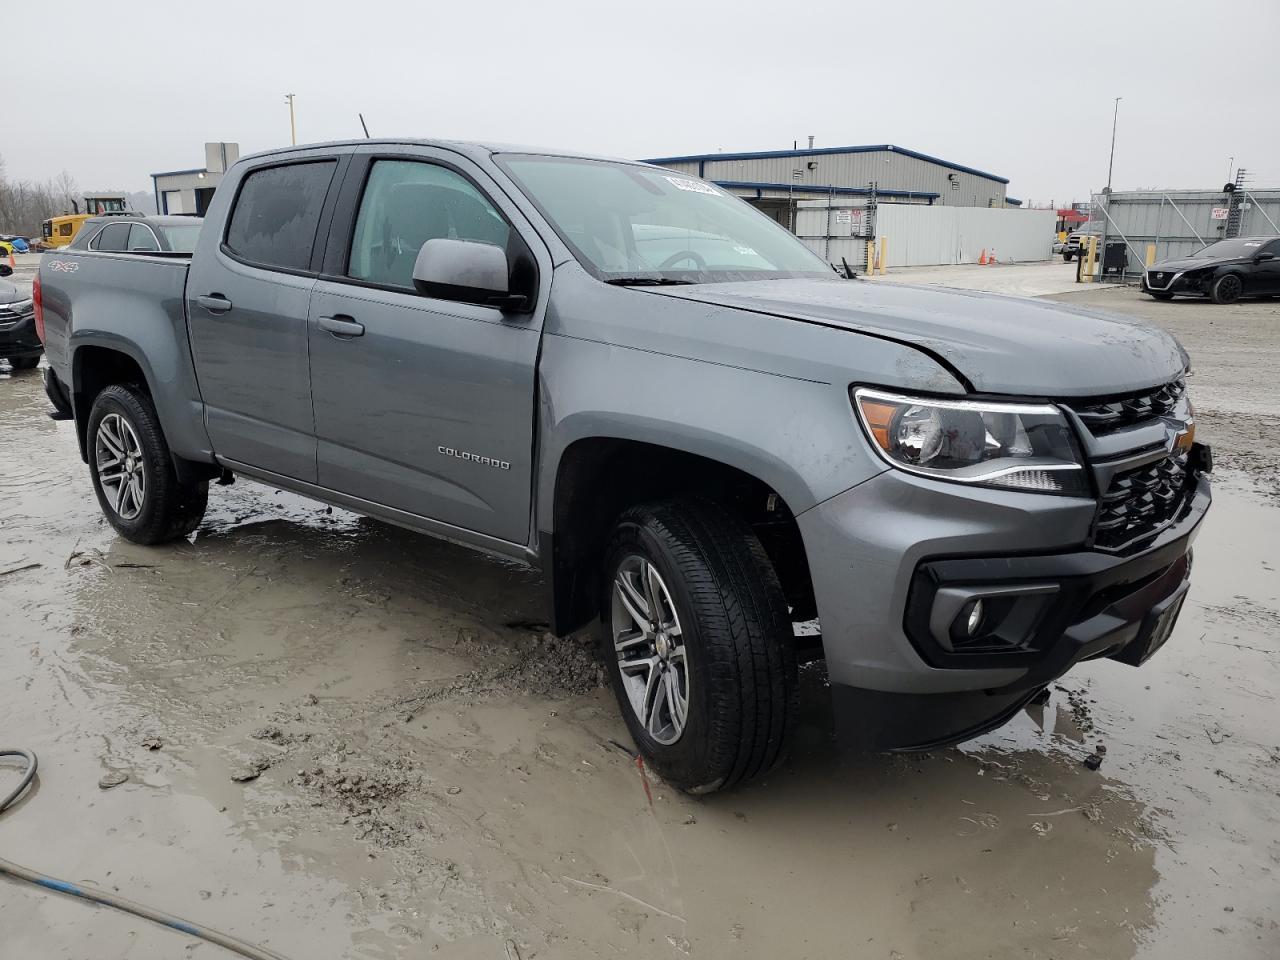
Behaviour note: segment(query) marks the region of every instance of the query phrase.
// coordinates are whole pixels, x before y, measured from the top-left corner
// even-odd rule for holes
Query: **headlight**
[[[32,310],[33,300],[28,298],[23,300],[13,301],[6,304],[0,304],[7,309],[19,314]]]
[[[1087,477],[1071,429],[1062,413],[1052,405],[915,398],[867,388],[853,388],[853,400],[860,419],[879,454],[892,465],[914,473],[943,480],[1049,494],[1088,496]]]

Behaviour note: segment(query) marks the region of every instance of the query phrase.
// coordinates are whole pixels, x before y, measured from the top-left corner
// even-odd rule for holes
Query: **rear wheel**
[[[1235,274],[1225,274],[1214,281],[1211,287],[1210,294],[1213,301],[1218,304],[1230,304],[1238,300],[1242,292],[1242,282],[1239,276]]]
[[[797,675],[789,618],[779,581],[757,537],[742,521],[709,502],[672,500],[632,508],[620,518],[607,553],[602,604],[602,650],[625,721],[644,758],[674,786],[692,793],[710,793],[765,773],[780,760],[797,713]]]
[[[125,538],[136,543],[151,545],[186,536],[197,527],[206,509],[208,484],[205,480],[185,484],[179,481],[151,399],[145,392],[133,385],[111,385],[99,393],[92,406],[87,427],[87,444],[92,482],[102,510],[109,523]]]

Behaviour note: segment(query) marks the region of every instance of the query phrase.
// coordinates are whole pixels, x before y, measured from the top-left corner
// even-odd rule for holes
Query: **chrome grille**
[[[31,307],[27,306],[24,311],[20,313],[12,308],[10,304],[0,304],[0,325],[12,325],[24,319],[31,317],[33,312]]]
[[[1194,479],[1189,467],[1186,453],[1179,455],[1172,455],[1142,467],[1115,474],[1100,500],[1094,536],[1096,546],[1105,549],[1118,549],[1156,534],[1174,519],[1188,492]]]
[[[1139,394],[1112,399],[1071,403],[1072,408],[1091,432],[1097,436],[1128,426],[1172,414],[1185,392],[1186,388],[1184,379],[1178,379],[1162,386]]]

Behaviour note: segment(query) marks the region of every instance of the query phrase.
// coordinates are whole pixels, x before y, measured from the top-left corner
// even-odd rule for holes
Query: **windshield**
[[[718,187],[693,177],[627,163],[509,154],[497,159],[528,195],[585,267],[606,281],[699,283],[786,277],[833,277],[832,269],[779,224]]]
[[[159,228],[172,251],[180,253],[193,253],[201,226],[200,222],[194,222],[189,224],[171,225],[161,225]]]
[[[1248,257],[1258,253],[1265,244],[1265,240],[1232,239],[1215,242],[1204,248],[1191,256],[1195,259],[1216,258],[1239,258]]]

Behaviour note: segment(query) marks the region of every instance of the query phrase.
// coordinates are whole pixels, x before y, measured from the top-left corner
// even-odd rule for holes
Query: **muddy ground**
[[[533,574],[259,485],[214,488],[206,521],[189,543],[149,550],[120,541],[100,518],[70,425],[48,421],[37,375],[0,372],[0,744],[32,747],[42,758],[38,789],[0,820],[0,855],[70,880],[92,882],[301,958],[902,958],[1273,958],[1280,954],[1280,534],[1278,348],[1280,301],[1231,307],[1152,303],[1127,290],[1067,296],[1150,317],[1178,333],[1193,355],[1201,432],[1218,450],[1217,502],[1197,545],[1193,592],[1172,641],[1141,671],[1106,661],[1081,667],[1006,728],[960,748],[914,757],[849,754],[831,743],[819,665],[806,671],[806,718],[789,762],[762,784],[699,800],[676,794],[632,763],[625,729],[585,645],[549,642],[538,628],[540,589]],[[51,958],[217,958],[225,953],[150,924],[0,878],[0,956]],[[1099,771],[1081,764],[1099,743],[1107,748]]]

